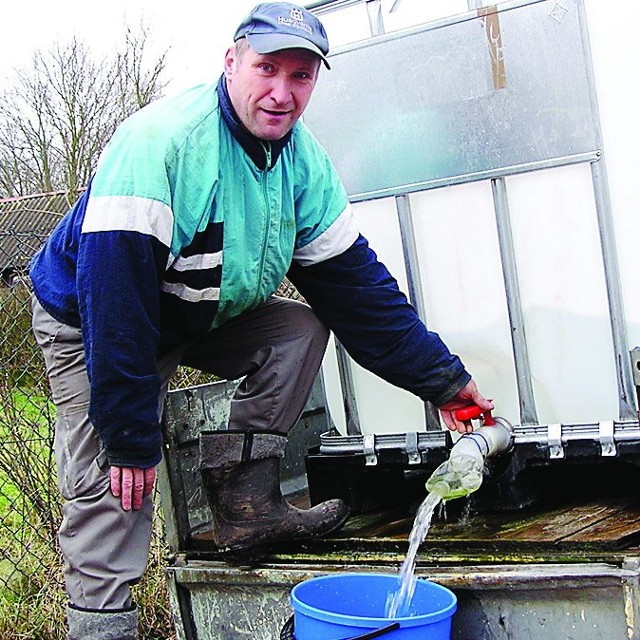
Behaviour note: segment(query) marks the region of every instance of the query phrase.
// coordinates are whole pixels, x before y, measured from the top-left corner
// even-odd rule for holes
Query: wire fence
[[[34,228],[25,229],[25,220],[17,220],[25,211],[25,206],[7,216],[0,201],[0,638],[4,640],[35,638],[46,640],[61,640],[65,637],[64,612],[66,605],[63,586],[63,568],[57,540],[57,532],[61,517],[61,502],[57,488],[53,449],[55,410],[51,400],[43,358],[31,332],[31,290],[27,271],[29,260],[49,235],[51,224],[43,224],[42,216],[30,214]],[[171,638],[173,631],[164,575],[165,549],[161,513],[156,509],[154,536],[147,573],[142,583],[135,587],[137,600],[141,605],[140,638]],[[176,383],[182,386],[189,385],[189,371],[180,375]],[[54,210],[43,211],[54,224],[60,217]],[[34,208],[34,201],[26,199],[22,204]]]

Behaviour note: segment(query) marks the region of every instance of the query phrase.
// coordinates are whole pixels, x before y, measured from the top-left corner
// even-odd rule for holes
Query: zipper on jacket
[[[263,144],[263,146],[265,151],[266,159],[266,164],[265,171],[268,171],[267,172],[271,169],[272,153],[270,142],[266,141]]]
[[[272,152],[271,151],[271,146],[267,140],[262,142],[265,151],[266,159],[266,166],[265,170],[261,172],[261,183],[266,211],[265,220],[265,229],[262,246],[260,264],[260,268],[258,276],[258,289],[255,301],[259,299],[261,293],[267,249],[269,244],[271,221],[271,210],[268,187],[269,172],[271,165]]]

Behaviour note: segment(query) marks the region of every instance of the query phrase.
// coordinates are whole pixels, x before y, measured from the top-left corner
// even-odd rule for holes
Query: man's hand
[[[485,398],[479,391],[474,381],[470,380],[465,387],[460,390],[457,395],[448,402],[438,407],[444,422],[448,429],[462,433],[467,433],[473,430],[471,422],[463,422],[456,419],[454,411],[474,404],[479,406],[484,411],[492,410],[494,406],[492,401]]]
[[[151,494],[155,483],[156,473],[155,467],[147,469],[110,466],[110,485],[111,491],[114,497],[120,498],[123,510],[127,511],[140,509],[144,498]]]

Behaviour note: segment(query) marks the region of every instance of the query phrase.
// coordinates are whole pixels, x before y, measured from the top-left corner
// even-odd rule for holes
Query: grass
[[[63,586],[62,563],[53,532],[60,519],[60,503],[56,486],[51,447],[52,426],[55,412],[47,392],[42,355],[36,345],[30,327],[29,287],[0,288],[0,427],[0,640],[61,640],[65,637],[64,614],[66,603]],[[141,583],[134,588],[134,596],[139,605],[140,617],[140,640],[169,640],[173,632],[164,568],[166,550],[160,517],[156,515],[148,569]],[[173,384],[180,386],[190,386],[212,378],[183,368]]]
[[[63,640],[65,636],[63,622],[65,599],[62,583],[62,570],[60,561],[51,549],[44,548],[38,541],[32,541],[28,552],[22,555],[20,567],[12,567],[4,589],[0,590],[0,638],[7,640],[34,638],[45,640]]]
[[[65,618],[66,598],[63,586],[62,562],[53,533],[60,518],[60,505],[53,469],[50,432],[53,413],[51,404],[47,398],[35,396],[13,388],[9,393],[3,394],[0,406],[0,492],[0,640],[63,640],[65,636]],[[140,607],[140,640],[167,640],[174,637],[164,569],[165,548],[161,518],[156,514],[148,569],[142,581],[134,589],[134,597]]]
[[[4,515],[9,513],[11,505],[14,503],[19,494],[19,489],[6,478],[3,481],[0,474],[0,523],[4,520]]]
[[[63,586],[62,564],[58,550],[53,548],[38,532],[39,526],[30,518],[24,517],[22,526],[17,529],[0,525],[0,547],[4,556],[0,563],[0,639],[5,640],[37,639],[42,640],[64,640],[66,598]],[[156,514],[148,568],[142,581],[133,590],[134,598],[138,604],[140,615],[140,640],[167,640],[173,637],[173,626],[164,569],[166,552],[161,518]]]

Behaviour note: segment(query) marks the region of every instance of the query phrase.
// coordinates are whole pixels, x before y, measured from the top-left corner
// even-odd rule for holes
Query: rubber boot
[[[85,609],[68,604],[67,611],[67,617],[68,631],[67,640],[138,640],[137,628],[138,624],[136,607],[126,610],[101,610]]]
[[[212,542],[228,562],[235,563],[254,563],[267,553],[272,546],[280,542],[313,538],[325,535],[339,528],[349,516],[349,507],[341,500],[335,499],[324,502],[307,510],[297,509],[284,499],[280,486],[280,460],[284,455],[287,440],[285,436],[269,433],[220,431],[202,433],[200,439],[200,469],[212,514],[213,530],[193,537],[196,543]]]

